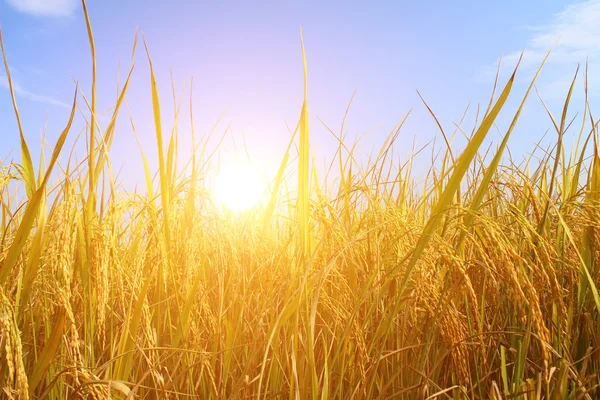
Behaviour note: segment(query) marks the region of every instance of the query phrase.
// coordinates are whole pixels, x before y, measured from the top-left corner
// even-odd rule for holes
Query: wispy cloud
[[[31,100],[37,102],[39,102],[66,108],[69,108],[69,105],[63,102],[52,97],[34,93],[25,89],[13,80],[13,87],[14,91],[17,96]],[[9,88],[7,77],[5,76],[0,76],[0,87]]]
[[[585,2],[572,4],[553,16],[552,20],[546,25],[523,27],[528,36],[524,49],[521,69],[525,71],[528,78],[539,66],[558,38],[559,40],[551,55],[544,72],[546,83],[542,86],[547,95],[552,97],[556,94],[564,95],[564,89],[571,83],[577,63],[584,63],[589,59],[590,69],[589,80],[590,88],[600,86],[600,0],[593,0]],[[514,66],[521,55],[521,51],[513,51],[504,56],[502,62],[505,72]],[[493,65],[482,66],[482,78],[489,79],[495,75],[497,63]]]
[[[19,11],[25,13],[38,16],[70,16],[76,9],[78,4],[77,0],[6,0],[7,3]]]

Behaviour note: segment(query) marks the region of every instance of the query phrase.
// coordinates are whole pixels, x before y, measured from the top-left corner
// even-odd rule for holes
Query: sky
[[[115,104],[117,89],[127,75],[136,28],[147,42],[157,76],[165,136],[170,132],[174,113],[171,78],[178,96],[185,89],[179,124],[181,158],[185,158],[191,146],[189,98],[190,80],[193,76],[193,116],[197,136],[205,135],[223,113],[215,134],[221,135],[229,128],[223,151],[223,163],[246,145],[253,160],[272,169],[280,160],[296,124],[302,107],[303,81],[299,33],[302,26],[308,65],[308,94],[312,149],[317,163],[324,165],[335,149],[336,140],[324,125],[338,133],[350,98],[356,92],[345,126],[349,142],[364,134],[356,151],[358,159],[366,160],[407,112],[412,111],[395,147],[399,154],[409,154],[414,140],[423,145],[434,138],[441,144],[440,132],[417,95],[417,89],[432,108],[447,132],[452,132],[469,103],[471,107],[464,124],[465,132],[472,130],[477,104],[487,107],[499,59],[503,56],[501,84],[506,82],[522,50],[524,57],[511,98],[497,121],[498,131],[491,132],[489,140],[498,143],[540,62],[556,40],[561,37],[536,87],[557,119],[577,64],[588,62],[592,111],[600,90],[600,1],[577,2],[550,0],[487,2],[475,1],[379,2],[337,1],[290,1],[88,0],[88,7],[96,45],[99,109],[106,110]],[[91,58],[82,6],[78,0],[0,0],[0,25],[25,133],[35,158],[40,151],[41,135],[45,129],[47,142],[53,144],[67,121],[76,79],[83,94],[90,98]],[[127,98],[127,107],[122,110],[111,154],[112,165],[125,187],[143,186],[143,167],[139,150],[129,122],[129,111],[150,164],[156,166],[156,140],[153,126],[149,67],[142,42],[135,53],[135,67]],[[509,145],[513,156],[525,156],[552,125],[535,93],[530,98]],[[19,137],[4,69],[0,69],[0,160],[20,160]],[[570,116],[583,110],[583,81],[580,74]],[[85,125],[79,115],[69,138],[70,146]],[[79,159],[84,158],[84,137],[74,152]],[[87,116],[81,94],[78,101],[81,111]],[[109,120],[103,116],[99,123],[105,128]],[[549,131],[547,140],[555,139],[555,132]]]

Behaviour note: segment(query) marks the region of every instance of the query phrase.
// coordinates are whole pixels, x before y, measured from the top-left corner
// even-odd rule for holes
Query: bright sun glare
[[[215,199],[217,203],[233,211],[240,211],[248,209],[258,203],[264,191],[264,183],[256,169],[249,165],[239,164],[233,164],[222,169],[216,178],[215,187]]]

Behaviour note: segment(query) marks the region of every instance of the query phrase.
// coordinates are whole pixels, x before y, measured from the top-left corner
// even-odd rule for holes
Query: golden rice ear
[[[16,322],[15,313],[14,308],[2,289],[0,289],[0,334],[2,346],[0,350],[0,359],[3,365],[2,372],[4,383],[3,391],[9,394],[13,393],[17,398],[29,400],[29,388],[28,381],[25,369],[23,353],[23,346],[19,329]]]

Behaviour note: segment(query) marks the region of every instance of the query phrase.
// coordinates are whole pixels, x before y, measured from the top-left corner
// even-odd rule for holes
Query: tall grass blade
[[[23,175],[25,183],[26,191],[28,198],[31,199],[36,189],[36,185],[35,174],[30,153],[25,138],[20,116],[18,109],[9,66],[6,53],[3,42],[1,28],[0,31],[0,48],[2,52],[8,86],[11,96],[14,111],[18,126],[20,136],[21,152],[21,163],[23,170]]]
[[[75,111],[77,90],[76,89],[73,105],[67,126],[59,137],[53,151],[51,159],[41,184],[34,193],[29,202],[25,210],[17,231],[3,261],[0,265],[0,285],[4,285],[22,250],[25,245],[35,220],[38,215],[41,204],[46,195],[45,189],[50,176],[59,156],[72,124]]]
[[[307,96],[308,96],[308,81],[306,57],[303,39],[301,29],[300,34],[304,75],[304,97],[300,119],[299,128],[298,194],[298,216],[301,256],[303,267],[307,266],[305,263],[309,260],[311,252],[309,242],[309,205],[310,201],[309,186],[309,128]]]
[[[55,357],[62,339],[62,336],[65,328],[66,318],[65,311],[63,308],[59,308],[53,319],[53,327],[44,347],[39,355],[37,363],[34,365],[33,370],[29,378],[29,386],[30,396],[32,396],[35,390],[44,377],[51,363]]]
[[[416,264],[438,224],[443,213],[450,205],[455,193],[459,188],[464,175],[497,116],[504,105],[511,91],[521,58],[520,57],[519,62],[496,103],[490,112],[484,119],[474,135],[463,152],[457,160],[449,180],[441,196],[431,211],[431,215],[411,255],[403,280],[402,288],[399,295],[402,294],[411,274],[412,270]]]
[[[515,127],[530,93],[534,86],[545,64],[551,53],[552,48],[544,58],[529,86],[501,143],[488,167],[486,168],[484,176],[470,205],[470,210],[477,212],[488,190],[490,183],[499,166],[511,135]],[[468,214],[464,222],[464,229],[462,232],[457,245],[462,251],[464,247],[464,240],[467,232],[470,228],[474,218],[474,214]]]

